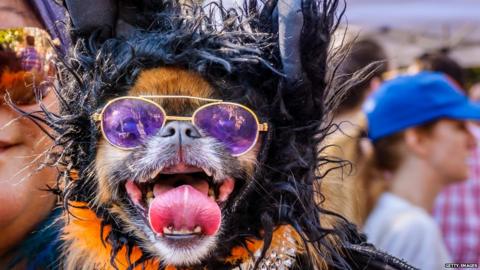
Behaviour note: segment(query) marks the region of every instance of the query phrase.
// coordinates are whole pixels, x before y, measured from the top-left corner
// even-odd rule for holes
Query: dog
[[[65,210],[63,221],[64,258],[60,261],[64,269],[354,269],[358,267],[404,269],[409,266],[399,260],[375,250],[352,224],[339,215],[325,210],[316,202],[318,178],[315,173],[320,160],[316,147],[325,135],[322,121],[327,113],[323,97],[328,88],[325,74],[330,37],[337,24],[336,15],[339,1],[267,1],[261,6],[255,1],[246,1],[243,8],[227,8],[220,2],[207,3],[145,0],[81,1],[66,0],[65,5],[71,18],[73,47],[69,55],[61,60],[57,92],[61,109],[59,115],[45,111],[45,120],[55,131],[54,164],[63,172],[58,187]],[[329,225],[320,221],[329,215]]]

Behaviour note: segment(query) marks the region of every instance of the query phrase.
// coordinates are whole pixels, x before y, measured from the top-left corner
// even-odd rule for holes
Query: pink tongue
[[[204,235],[212,235],[216,233],[220,227],[221,217],[221,212],[219,207],[216,202],[189,185],[183,185],[181,186],[156,195],[149,208],[149,221],[153,230],[157,233],[163,235],[163,228],[173,226],[173,230],[188,230],[193,231],[196,226],[200,226]]]

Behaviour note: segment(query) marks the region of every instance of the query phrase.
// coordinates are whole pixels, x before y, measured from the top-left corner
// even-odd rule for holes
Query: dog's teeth
[[[150,178],[150,179],[154,179],[163,169],[163,167],[161,167],[157,169],[151,173]]]
[[[145,196],[145,198],[148,206],[149,205],[150,205],[154,198],[154,194],[152,190],[151,190],[147,192]]]
[[[189,235],[194,233],[199,234],[202,232],[201,228],[200,226],[196,226],[193,231],[191,230],[186,229],[182,228],[181,230],[176,230],[172,227],[174,226],[163,227],[163,234],[178,235]]]
[[[182,230],[175,230],[174,229],[173,234],[178,235],[186,235],[194,233],[190,230],[184,229],[180,229]]]
[[[209,188],[208,193],[208,197],[214,200],[215,200],[215,193],[213,189],[214,188]]]
[[[154,199],[155,198],[147,198],[147,205],[150,206]]]
[[[174,230],[168,229],[172,227],[170,225],[167,229],[167,227],[164,227],[163,229],[163,233],[166,234],[171,234],[174,232],[172,231]]]
[[[213,174],[211,170],[207,168],[203,168],[204,172],[208,175],[207,176],[211,177]]]

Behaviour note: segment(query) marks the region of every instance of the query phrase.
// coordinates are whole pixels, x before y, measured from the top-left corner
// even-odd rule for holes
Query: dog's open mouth
[[[211,169],[181,164],[155,171],[148,177],[139,181],[128,180],[125,184],[126,191],[132,203],[143,212],[156,236],[166,239],[182,241],[198,237],[213,235],[218,232],[221,222],[221,206],[228,198],[234,188],[234,182],[233,178],[216,179]]]

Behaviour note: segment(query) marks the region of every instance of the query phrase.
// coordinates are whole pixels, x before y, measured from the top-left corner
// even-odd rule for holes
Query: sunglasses
[[[268,130],[268,124],[259,122],[257,115],[246,106],[236,103],[213,99],[184,96],[142,96],[136,97],[129,96],[113,99],[104,106],[100,113],[96,113],[92,116],[93,120],[100,123],[103,136],[110,144],[120,149],[129,150],[137,147],[144,143],[147,139],[157,134],[165,125],[167,121],[189,121],[197,128],[222,143],[227,150],[234,156],[239,156],[247,152],[256,144],[260,132]],[[150,99],[191,99],[209,103],[196,109],[191,117],[181,116],[171,116],[166,114],[165,109]]]
[[[0,29],[0,93],[1,103],[3,103],[6,96],[15,104],[20,105],[28,105],[37,103],[47,93],[51,86],[56,71],[53,60],[55,54],[52,46],[53,42],[50,39],[48,33],[41,29],[30,27],[22,28]]]

